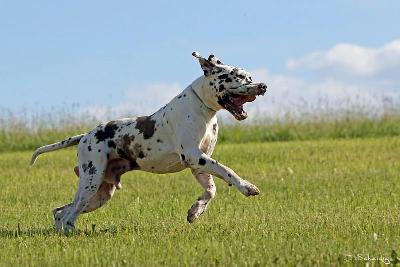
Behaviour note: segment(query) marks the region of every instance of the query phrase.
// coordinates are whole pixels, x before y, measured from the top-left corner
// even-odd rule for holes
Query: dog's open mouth
[[[238,120],[242,120],[246,119],[248,115],[243,109],[243,105],[248,102],[253,102],[257,96],[262,95],[266,93],[267,86],[263,83],[257,83],[255,84],[246,84],[239,87],[227,89],[229,90],[226,93],[218,98],[218,102],[223,108],[227,110]]]
[[[224,108],[230,112],[237,120],[242,120],[246,119],[248,115],[247,114],[243,107],[244,104],[248,102],[252,102],[256,99],[257,95],[241,95],[229,93],[225,95],[219,99],[219,104]]]

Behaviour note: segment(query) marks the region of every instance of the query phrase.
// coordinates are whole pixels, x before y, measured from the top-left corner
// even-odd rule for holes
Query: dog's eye
[[[245,79],[246,78],[245,75],[240,74],[236,76],[241,79]]]

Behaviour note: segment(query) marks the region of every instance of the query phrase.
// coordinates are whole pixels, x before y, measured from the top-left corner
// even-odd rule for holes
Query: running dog
[[[31,165],[35,163],[36,158],[43,153],[60,149],[78,144],[78,165],[74,170],[79,179],[78,189],[72,203],[53,209],[56,230],[72,231],[75,227],[75,222],[80,214],[93,211],[105,204],[113,195],[116,189],[121,189],[120,176],[128,171],[139,170],[155,173],[175,173],[188,167],[205,191],[196,201],[188,211],[187,220],[191,223],[203,213],[216,193],[216,187],[212,176],[217,176],[230,185],[234,185],[245,196],[259,195],[259,190],[256,186],[241,178],[234,171],[215,160],[211,156],[217,141],[218,127],[216,112],[222,109],[226,109],[238,120],[243,120],[247,118],[247,114],[243,108],[244,103],[254,101],[257,96],[265,94],[267,86],[263,83],[253,83],[250,73],[242,69],[224,64],[212,54],[207,58],[202,57],[197,52],[193,52],[193,56],[197,58],[204,73],[183,91],[155,113],[149,116],[121,119],[102,124],[87,133],[75,136],[60,142],[44,146],[37,149],[32,156]]]

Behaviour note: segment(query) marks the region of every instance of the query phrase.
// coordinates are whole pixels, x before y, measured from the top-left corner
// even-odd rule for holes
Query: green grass
[[[75,156],[74,150],[65,150],[41,156],[34,168],[28,168],[31,152],[14,152],[0,153],[0,217],[0,266],[28,266],[99,265],[103,266],[210,265],[268,266],[274,263],[281,265],[341,265],[349,259],[347,255],[377,257],[382,256],[390,258],[393,250],[400,251],[400,215],[399,211],[400,195],[400,137],[395,137],[376,138],[235,144],[226,143],[218,145],[214,157],[232,168],[244,178],[256,184],[262,192],[259,196],[252,198],[243,197],[234,187],[229,187],[217,179],[217,196],[203,216],[191,226],[185,221],[187,210],[201,193],[201,188],[188,171],[175,174],[155,175],[142,172],[132,172],[123,176],[123,187],[105,207],[91,213],[82,215],[77,224],[79,232],[66,236],[53,231],[52,209],[71,200],[77,184],[73,171]]]

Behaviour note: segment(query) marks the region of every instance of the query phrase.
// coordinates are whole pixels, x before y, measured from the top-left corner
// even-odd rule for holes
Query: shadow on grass
[[[104,235],[113,236],[123,232],[125,233],[131,229],[125,227],[121,227],[117,228],[118,227],[112,226],[107,228],[96,230],[96,225],[92,224],[91,229],[85,228],[87,229],[81,230],[77,229],[71,232],[66,233],[62,231],[57,231],[54,227],[42,228],[35,228],[23,229],[18,225],[15,229],[5,228],[0,228],[0,238],[11,238],[9,239],[15,238],[26,237],[49,236],[54,236],[56,235],[70,237],[76,236],[80,236],[95,237]]]
[[[22,229],[19,227],[15,228],[17,229],[5,228],[0,228],[0,238],[12,238],[27,237],[46,236],[57,235],[58,233],[53,227],[51,228],[38,228]]]

